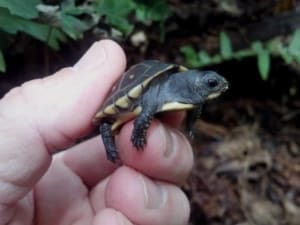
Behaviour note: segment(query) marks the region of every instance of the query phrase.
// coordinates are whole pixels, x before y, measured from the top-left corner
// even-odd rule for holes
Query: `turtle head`
[[[228,83],[226,79],[220,75],[213,71],[197,71],[198,76],[195,76],[196,81],[195,82],[196,87],[195,87],[198,93],[206,99],[212,99],[218,97],[221,93],[226,91],[228,88]]]

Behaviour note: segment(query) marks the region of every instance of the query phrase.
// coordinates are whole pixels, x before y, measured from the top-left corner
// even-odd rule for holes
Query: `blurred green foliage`
[[[120,1],[118,0],[97,0],[93,2],[93,6],[100,16],[106,16],[107,22],[113,26],[118,28],[121,32],[127,33],[131,32],[133,30],[133,26],[134,25],[129,22],[128,17],[135,7],[134,2],[131,0]]]
[[[282,58],[286,64],[300,63],[300,30],[296,30],[289,38],[282,38],[278,37],[273,39],[266,42],[257,41],[253,42],[249,48],[236,51],[233,51],[232,44],[228,35],[224,32],[220,32],[219,39],[219,53],[212,56],[201,49],[198,53],[191,45],[182,46],[180,50],[184,57],[186,62],[189,66],[196,67],[201,67],[221,63],[225,61],[232,60],[241,60],[248,57],[257,57],[257,62],[258,70],[260,75],[263,80],[267,80],[269,76],[271,65],[271,56],[278,56]]]
[[[19,33],[22,33],[43,42],[53,49],[58,50],[61,43],[66,42],[68,38],[76,40],[83,37],[84,32],[96,29],[100,23],[104,23],[117,30],[126,38],[132,34],[138,25],[151,26],[154,22],[159,31],[162,42],[165,30],[164,26],[166,22],[174,13],[171,9],[166,0],[158,0],[154,1],[148,0],[104,0],[82,1],[77,5],[75,0],[63,0],[57,5],[47,5],[41,0],[28,0],[24,1],[12,0],[0,0],[0,71],[4,73],[6,69],[5,58],[3,51]],[[180,48],[180,52],[183,54],[186,64],[192,67],[199,67],[221,63],[230,60],[240,60],[249,57],[256,57],[259,74],[264,81],[268,79],[271,67],[271,56],[280,56],[286,64],[296,63],[300,63],[300,29],[286,39],[278,37],[266,42],[255,41],[246,49],[235,51],[229,36],[223,31],[219,33],[219,53],[212,55],[203,50],[197,51],[191,45],[185,45]]]
[[[140,22],[144,24],[150,24],[153,22],[159,22],[163,23],[167,18],[171,14],[168,6],[164,0],[149,1],[133,0],[121,0],[123,1],[115,0],[95,0],[93,3],[93,7],[100,16],[105,16],[109,24],[126,34],[128,34],[133,31],[134,26],[135,22]],[[130,18],[131,15],[133,15],[134,19]]]
[[[6,67],[2,50],[8,45],[7,40],[15,36],[21,32],[45,43],[50,47],[57,50],[61,42],[66,42],[67,38],[76,39],[82,38],[85,31],[91,30],[98,25],[101,20],[105,20],[105,22],[125,35],[130,34],[133,30],[136,23],[139,22],[145,25],[149,25],[153,22],[158,22],[162,25],[170,14],[170,10],[164,0],[158,0],[152,3],[151,1],[127,0],[103,0],[85,1],[80,5],[76,5],[74,0],[64,0],[58,5],[46,5],[40,0],[28,0],[24,1],[10,0],[0,0],[0,71],[5,73]]]

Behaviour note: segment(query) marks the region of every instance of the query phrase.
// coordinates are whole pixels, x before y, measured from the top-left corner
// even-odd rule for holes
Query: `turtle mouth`
[[[229,88],[229,86],[227,82],[222,89],[222,92],[224,92],[228,90]]]
[[[207,99],[213,99],[218,97],[219,95],[220,97],[221,92],[215,92],[217,93],[213,93],[209,95],[208,95]]]
[[[227,82],[225,83],[224,84],[220,91],[213,93],[209,95],[208,95],[207,99],[210,99],[208,100],[213,99],[219,97],[221,94],[229,89],[229,86]]]
[[[221,91],[220,89],[220,94],[228,90],[229,89],[229,85],[227,81],[226,80],[222,86]]]

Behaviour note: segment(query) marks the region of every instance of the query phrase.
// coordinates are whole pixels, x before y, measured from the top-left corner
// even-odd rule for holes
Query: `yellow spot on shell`
[[[139,85],[137,86],[130,91],[129,91],[128,95],[132,98],[138,98],[141,94],[143,90],[143,89],[142,85]]]
[[[143,86],[146,87],[153,79],[153,77],[151,77],[147,79],[143,82]]]
[[[117,100],[115,104],[119,107],[122,108],[128,108],[130,101],[127,96],[125,96]]]
[[[92,122],[94,123],[92,124],[98,124],[98,122],[99,122],[101,118],[105,117],[105,113],[104,115],[103,111],[101,111],[97,112],[97,113],[94,117]]]
[[[183,72],[188,70],[189,69],[183,66],[179,66],[179,71],[182,72]]]
[[[104,113],[109,115],[113,115],[117,113],[117,111],[114,105],[111,105],[109,106],[104,109]]]

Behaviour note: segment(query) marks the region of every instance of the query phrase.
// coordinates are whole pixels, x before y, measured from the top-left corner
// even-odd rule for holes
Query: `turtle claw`
[[[141,134],[137,135],[132,134],[131,139],[131,141],[134,147],[138,150],[143,150],[143,149],[146,144],[146,138],[144,134],[142,136]]]
[[[194,140],[194,131],[193,130],[189,130],[188,133],[189,138],[192,140]]]
[[[107,152],[107,159],[112,162],[115,163],[116,163],[120,162],[120,158],[118,154],[118,152],[114,151],[109,151],[111,152]]]

